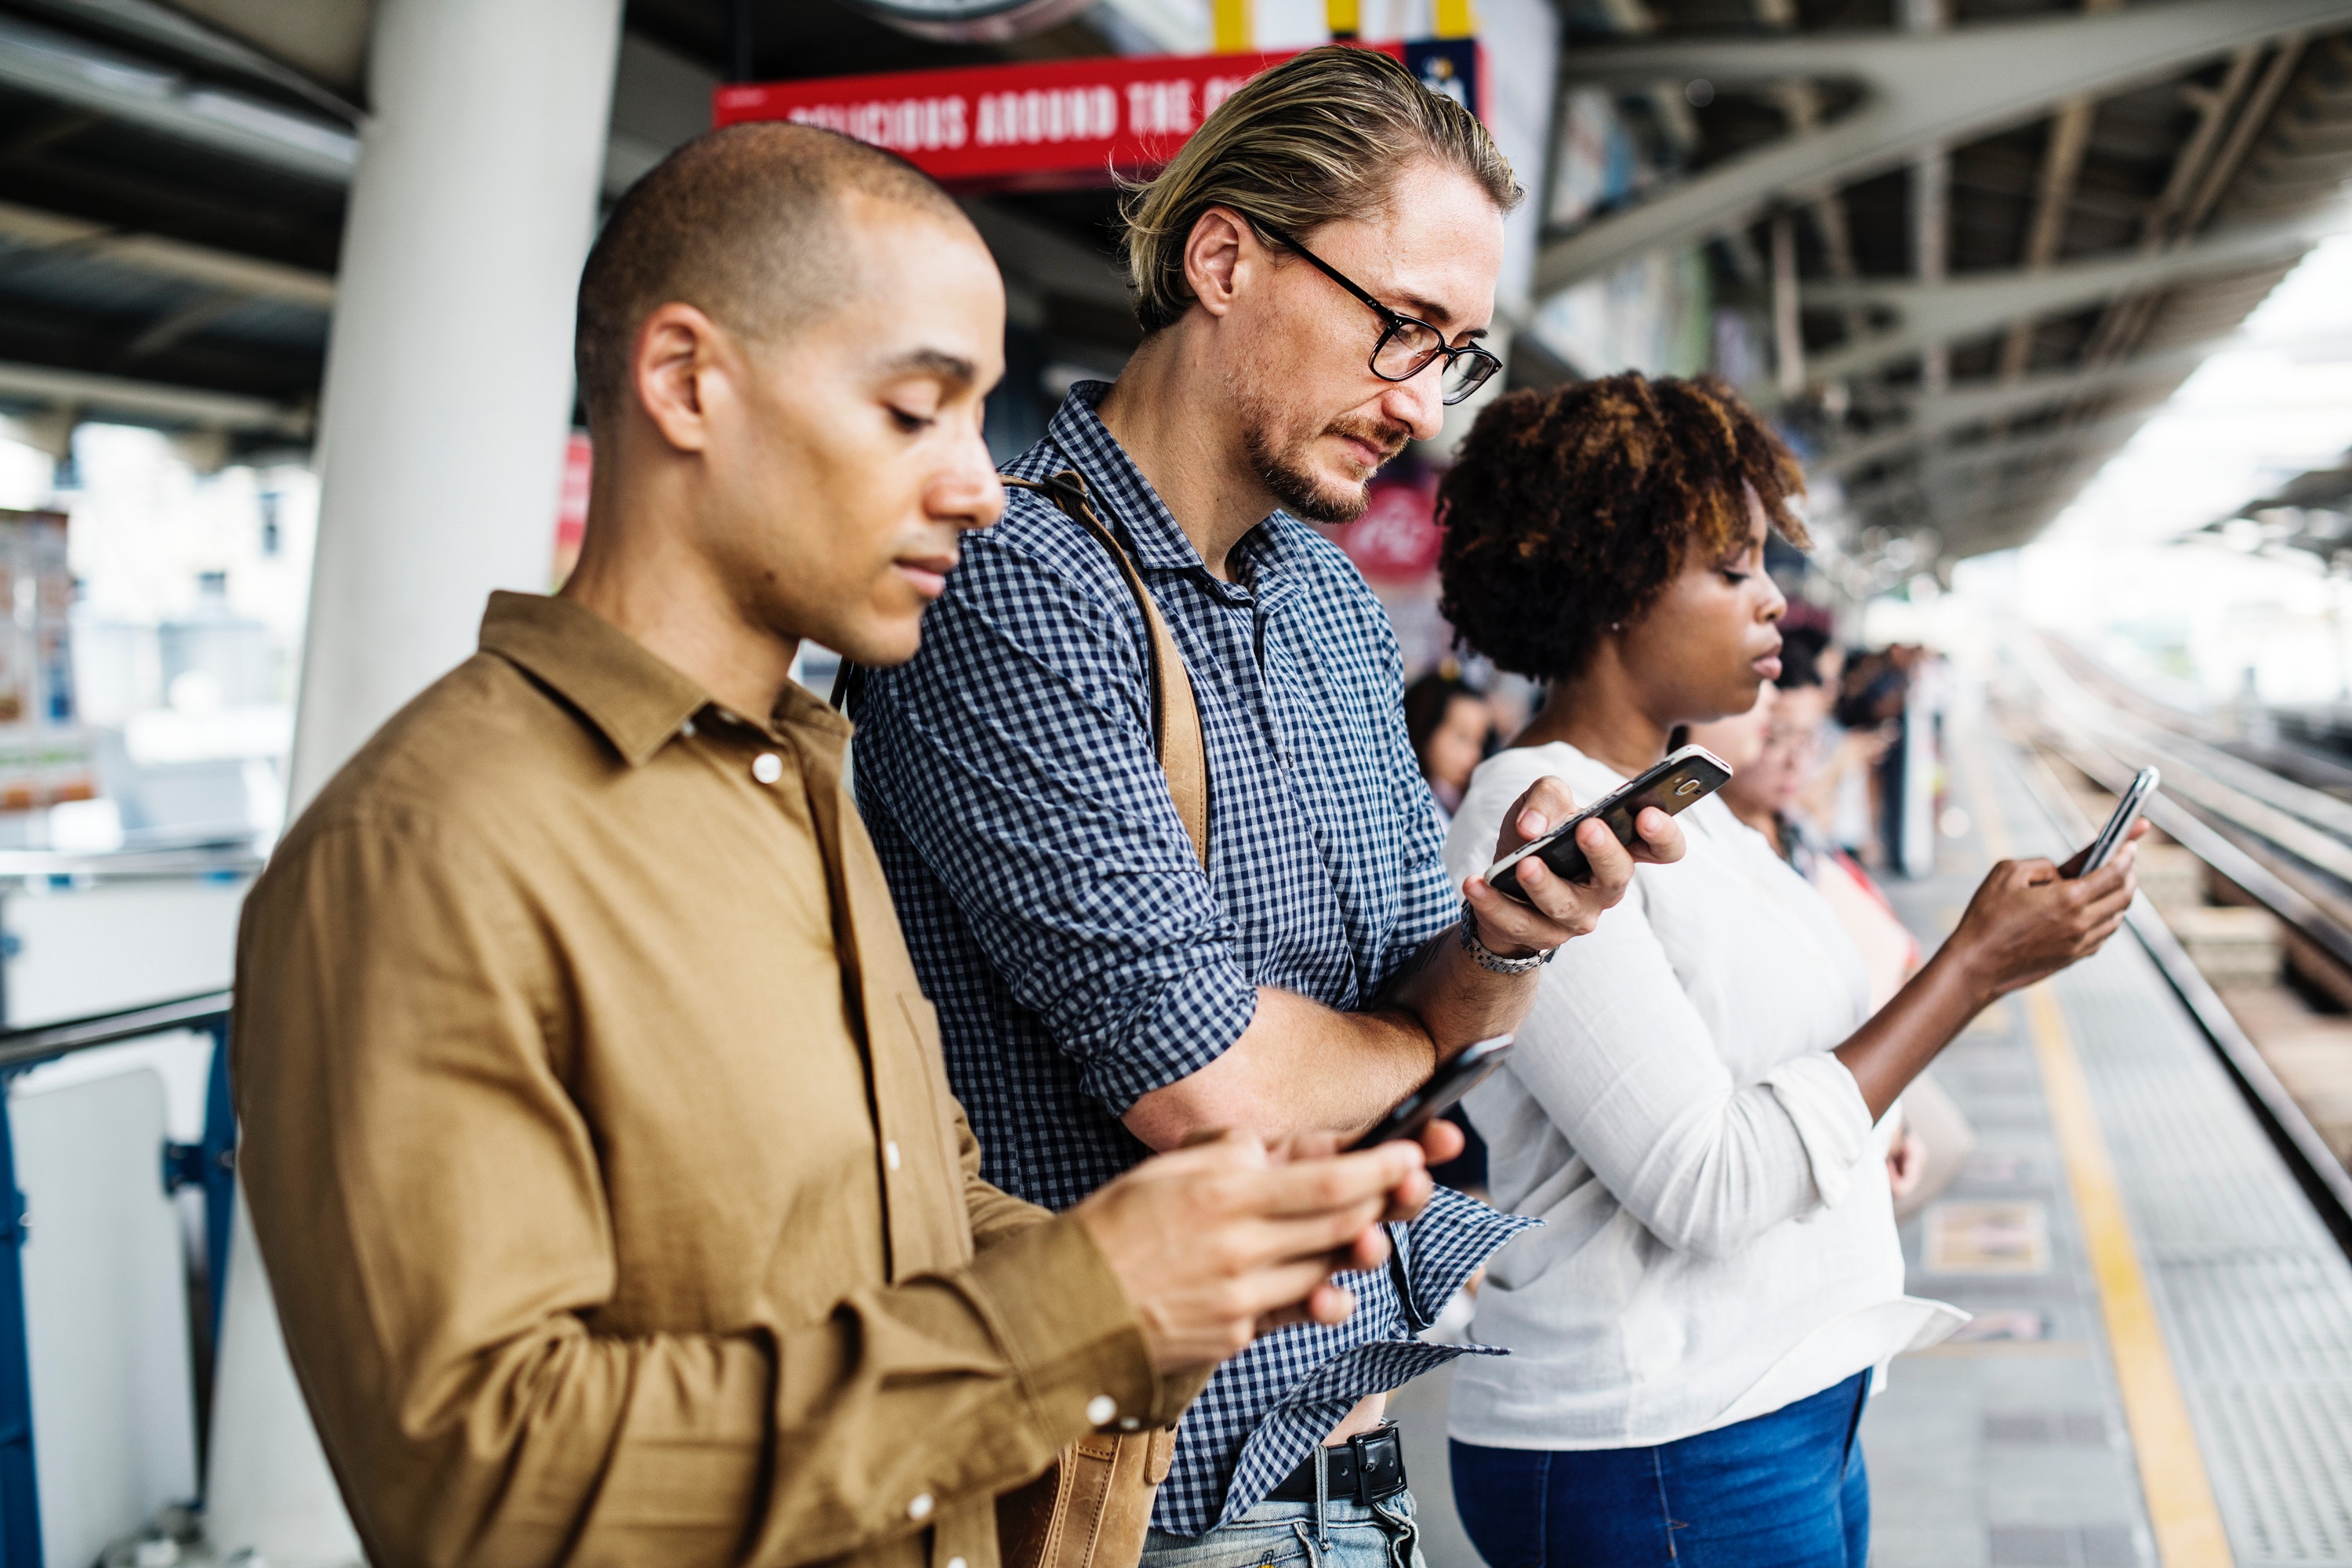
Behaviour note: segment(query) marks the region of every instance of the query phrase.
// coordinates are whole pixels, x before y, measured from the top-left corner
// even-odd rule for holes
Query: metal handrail
[[[110,1013],[18,1029],[0,1030],[0,1073],[8,1073],[92,1047],[175,1030],[206,1028],[228,1017],[233,994],[226,988]]]
[[[159,879],[244,876],[257,872],[264,860],[250,839],[200,838],[150,841],[107,850],[76,850],[51,848],[0,848],[0,881],[60,879]]]

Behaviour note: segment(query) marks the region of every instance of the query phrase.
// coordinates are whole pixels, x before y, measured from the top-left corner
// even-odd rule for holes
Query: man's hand
[[[1381,1220],[1408,1218],[1425,1204],[1431,1190],[1421,1143],[1399,1141],[1353,1154],[1331,1155],[1328,1138],[1297,1141],[1286,1158],[1273,1157],[1253,1134],[1230,1131],[1148,1161],[1099,1190],[1070,1212],[1101,1248],[1142,1326],[1155,1367],[1166,1373],[1212,1365],[1239,1352],[1260,1331],[1290,1321],[1340,1322],[1354,1310],[1350,1294],[1328,1282],[1335,1271],[1377,1268],[1388,1258]]]
[[[1636,816],[1637,843],[1629,849],[1597,817],[1579,826],[1573,837],[1592,868],[1590,879],[1577,883],[1563,879],[1534,855],[1517,862],[1517,885],[1532,902],[1527,904],[1490,889],[1482,876],[1473,876],[1465,882],[1464,893],[1476,920],[1481,942],[1498,957],[1514,958],[1550,950],[1591,931],[1601,914],[1621,900],[1639,863],[1672,863],[1683,856],[1685,845],[1679,826],[1669,815],[1652,806]],[[1563,781],[1548,775],[1530,787],[1506,815],[1496,849],[1496,859],[1544,834],[1576,812],[1572,795]]]

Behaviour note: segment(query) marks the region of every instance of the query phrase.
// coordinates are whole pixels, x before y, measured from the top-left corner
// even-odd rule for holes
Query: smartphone
[[[1734,770],[1703,746],[1686,745],[1543,836],[1499,858],[1485,874],[1489,886],[1523,902],[1529,901],[1520,889],[1515,867],[1525,858],[1538,854],[1551,871],[1570,881],[1584,881],[1591,875],[1588,858],[1572,836],[1586,819],[1600,816],[1623,845],[1636,843],[1635,820],[1642,810],[1654,806],[1674,816],[1711,794],[1730,778]]]
[[[1396,1105],[1381,1121],[1346,1148],[1349,1152],[1390,1142],[1416,1137],[1432,1121],[1456,1103],[1509,1058],[1514,1037],[1506,1035],[1477,1041],[1438,1068],[1428,1081]]]
[[[2155,766],[2144,767],[2123,794],[2108,821],[2101,828],[2085,853],[2082,868],[2075,876],[2088,875],[2105,867],[2123,845],[2133,824],[2141,814],[2147,796],[2153,793],[2159,781],[2159,772]]]

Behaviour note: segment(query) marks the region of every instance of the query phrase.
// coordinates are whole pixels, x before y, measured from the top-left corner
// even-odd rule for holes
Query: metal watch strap
[[[1549,963],[1558,949],[1546,950],[1519,958],[1507,958],[1495,953],[1485,945],[1478,936],[1475,913],[1465,904],[1459,923],[1461,947],[1483,968],[1490,972],[1502,974],[1522,974]]]

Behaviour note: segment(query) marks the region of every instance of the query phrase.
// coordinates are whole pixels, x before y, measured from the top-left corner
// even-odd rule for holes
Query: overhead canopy
[[[1549,290],[1588,286],[1658,254],[1699,249],[1713,258],[1720,304],[1769,325],[1745,389],[1805,438],[1850,548],[1864,556],[1900,538],[1906,561],[1972,554],[2031,539],[2324,233],[2352,229],[2352,0],[1955,0],[1948,16],[1932,0],[1856,5],[1764,0],[1729,9],[1719,0],[1608,0],[1584,7],[1563,60],[1564,90],[1604,95],[1647,140],[1642,175],[1554,231],[1538,265]]]

